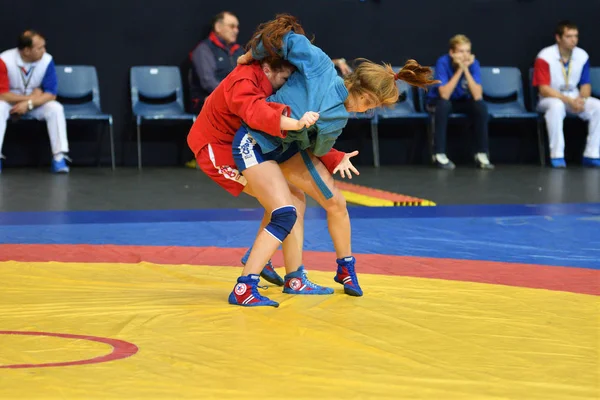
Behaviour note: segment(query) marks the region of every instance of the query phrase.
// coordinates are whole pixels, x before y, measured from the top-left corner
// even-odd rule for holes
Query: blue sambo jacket
[[[291,107],[292,118],[300,119],[304,113],[309,111],[320,112],[319,120],[310,128],[297,131],[289,131],[286,138],[275,137],[249,128],[249,132],[265,154],[274,151],[282,152],[288,149],[291,144],[295,143],[300,150],[309,149],[318,157],[325,155],[332,147],[348,121],[349,115],[344,106],[344,102],[349,95],[342,78],[338,74],[330,57],[317,47],[311,44],[305,36],[290,32],[283,37],[283,44],[280,55],[294,65],[297,69],[277,92],[270,96],[266,101],[281,103]],[[262,42],[253,58],[261,60],[266,54],[262,49]]]

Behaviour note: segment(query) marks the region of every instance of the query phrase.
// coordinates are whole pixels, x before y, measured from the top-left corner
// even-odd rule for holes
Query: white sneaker
[[[439,168],[448,169],[455,169],[455,165],[452,161],[448,159],[447,155],[443,153],[439,153],[434,155],[433,160],[434,158],[434,162]]]
[[[475,161],[479,168],[484,169],[494,169],[494,165],[490,163],[490,162],[486,153],[476,153],[475,156]]]

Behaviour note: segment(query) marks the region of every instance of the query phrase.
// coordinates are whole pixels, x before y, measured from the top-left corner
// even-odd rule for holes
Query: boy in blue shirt
[[[442,81],[440,86],[431,89],[427,96],[427,104],[430,109],[435,109],[434,114],[434,150],[433,161],[438,167],[446,169],[455,169],[455,164],[446,157],[446,141],[448,117],[452,112],[464,113],[473,119],[476,139],[476,147],[475,162],[481,169],[494,169],[488,158],[488,114],[487,107],[482,99],[482,93],[480,65],[471,52],[471,42],[465,35],[456,35],[450,41],[450,49],[448,54],[442,56],[437,60],[434,79]]]

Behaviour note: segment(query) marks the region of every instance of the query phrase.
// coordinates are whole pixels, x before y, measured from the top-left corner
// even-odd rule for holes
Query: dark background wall
[[[100,1],[36,0],[4,1],[0,9],[0,49],[14,48],[17,34],[25,28],[37,29],[46,35],[48,50],[59,64],[91,64],[96,66],[99,74],[103,109],[115,116],[117,150],[127,166],[135,163],[134,146],[124,146],[125,139],[133,132],[128,91],[129,67],[133,65],[183,65],[188,53],[208,32],[208,23],[213,15],[222,10],[229,10],[237,14],[241,22],[240,43],[245,43],[256,26],[261,22],[270,19],[278,12],[289,12],[299,17],[307,32],[314,34],[318,45],[333,57],[355,58],[359,57],[399,64],[412,57],[424,64],[432,64],[447,48],[448,38],[457,33],[464,33],[472,39],[474,53],[483,65],[517,65],[524,74],[541,48],[553,43],[553,29],[558,20],[566,18],[574,20],[580,26],[580,46],[588,50],[594,64],[599,50],[600,34],[597,18],[600,13],[600,2],[596,0],[438,0],[418,1],[390,0],[333,0],[259,1],[237,0],[210,1],[202,0],[107,0]],[[153,135],[145,146],[144,152],[165,154],[163,146],[170,146]],[[70,131],[73,157],[83,160],[86,151]],[[187,127],[171,128],[170,134],[178,136],[171,141],[183,140]],[[145,160],[152,164],[153,155]],[[9,145],[17,145],[14,139]],[[159,157],[153,160],[160,163]]]

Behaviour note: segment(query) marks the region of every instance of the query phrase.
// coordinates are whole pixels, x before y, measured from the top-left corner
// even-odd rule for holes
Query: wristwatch
[[[33,110],[34,106],[33,108],[33,102],[30,98],[27,103],[28,107],[29,112],[30,111]]]

